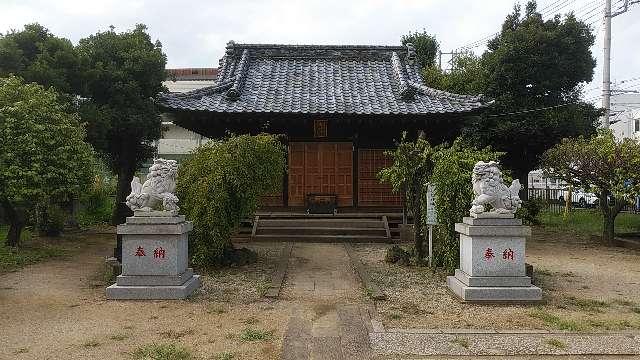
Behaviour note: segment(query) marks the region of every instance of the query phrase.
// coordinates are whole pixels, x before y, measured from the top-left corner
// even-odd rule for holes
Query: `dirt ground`
[[[185,301],[106,301],[104,291],[106,284],[104,258],[112,252],[114,234],[76,234],[65,239],[61,245],[69,250],[69,257],[39,263],[11,273],[0,274],[0,359],[128,359],[137,348],[150,344],[179,344],[191,350],[200,359],[224,359],[225,353],[233,354],[233,359],[277,359],[280,355],[281,341],[290,309],[285,302],[264,300],[261,296],[276,264],[281,244],[262,244],[249,246],[258,253],[258,263],[203,275],[203,286],[192,299]],[[250,341],[240,337],[246,329],[256,330],[266,334],[266,339]]]
[[[543,305],[477,305],[460,303],[449,291],[445,283],[446,274],[432,271],[426,268],[410,267],[384,263],[384,257],[388,245],[360,245],[356,247],[359,255],[371,271],[373,277],[387,292],[388,300],[375,303],[384,326],[390,328],[438,328],[442,329],[463,328],[488,329],[539,329],[598,332],[640,329],[640,251],[601,246],[593,239],[558,233],[536,227],[533,231],[533,237],[527,244],[527,262],[534,266],[536,282],[543,290]]]
[[[282,300],[265,300],[262,295],[276,266],[282,243],[242,244],[258,252],[258,262],[250,265],[208,272],[198,271],[203,277],[203,287],[188,301],[107,301],[103,292],[106,285],[104,258],[112,252],[115,235],[80,233],[66,236],[59,245],[67,250],[68,256],[35,264],[14,272],[0,274],[0,359],[128,359],[136,349],[149,344],[178,344],[187,348],[199,359],[279,359],[284,335],[291,317],[311,317],[315,336],[335,336],[337,306],[345,302],[370,303],[362,289],[345,289],[348,269],[318,275],[325,262],[308,262],[315,257],[302,248],[293,254],[290,266],[296,268],[299,276],[287,275]],[[389,265],[383,261],[387,245],[356,245],[357,252],[371,272],[372,276],[385,290],[389,299],[375,304],[379,317],[387,328],[419,328],[542,329],[598,332],[640,329],[640,251],[604,247],[589,239],[564,235],[536,228],[527,250],[527,261],[535,266],[537,282],[544,290],[544,304],[537,306],[482,306],[459,303],[449,292],[444,282],[445,274],[423,268]],[[262,339],[242,340],[247,329],[267,335]]]

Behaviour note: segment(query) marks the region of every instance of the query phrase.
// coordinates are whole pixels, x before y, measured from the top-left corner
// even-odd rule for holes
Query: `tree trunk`
[[[602,239],[607,245],[612,246],[614,245],[614,239],[615,219],[616,215],[612,215],[608,216],[604,216],[603,229]]]
[[[600,192],[599,197],[599,204],[603,217],[603,224],[602,241],[609,246],[615,246],[615,219],[624,206],[626,202],[624,199],[614,199],[615,201],[613,206],[609,206],[609,199],[610,191],[605,190]]]
[[[26,219],[23,212],[16,208],[7,200],[3,200],[2,203],[3,208],[9,221],[9,229],[5,243],[6,246],[14,247],[18,246],[20,239],[22,231],[26,224]]]
[[[522,170],[515,170],[513,171],[514,175],[514,178],[516,178],[520,180],[521,188],[521,192],[520,190],[519,196],[521,200],[525,201],[529,199],[528,186],[529,186],[528,181],[528,176],[529,170],[524,170],[520,169]]]
[[[132,212],[125,203],[127,197],[131,191],[131,182],[135,173],[135,165],[127,164],[121,165],[121,166],[118,172],[118,177],[116,193],[116,199],[111,221],[112,225],[117,225],[125,222],[127,216],[132,216]]]

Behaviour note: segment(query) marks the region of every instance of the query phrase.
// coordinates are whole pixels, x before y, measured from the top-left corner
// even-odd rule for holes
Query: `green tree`
[[[399,193],[404,195],[409,212],[414,216],[414,245],[416,256],[419,261],[423,260],[425,256],[424,249],[424,229],[420,220],[423,216],[423,199],[424,182],[428,180],[433,170],[433,163],[431,157],[438,148],[433,148],[423,136],[419,136],[415,142],[408,141],[406,131],[396,149],[387,153],[394,161],[393,165],[380,171],[378,175],[381,181],[391,184],[394,192]]]
[[[19,31],[13,30],[4,35],[0,35],[0,77],[5,77],[10,74],[14,74],[24,78],[26,82],[35,82],[46,87],[53,86],[59,93],[74,94],[79,86],[79,60],[73,45],[68,39],[57,37],[50,33],[48,29],[34,22],[34,24],[25,25],[23,30]]]
[[[285,148],[275,136],[262,134],[255,136],[244,135],[208,143],[196,149],[190,157],[180,166],[177,181],[177,194],[180,199],[181,209],[188,219],[194,222],[194,228],[191,238],[193,242],[192,259],[194,263],[205,266],[225,265],[231,261],[233,247],[230,238],[243,219],[251,217],[257,208],[261,196],[281,189],[285,165]]]
[[[402,36],[401,41],[402,45],[409,43],[413,44],[416,52],[416,59],[421,68],[429,67],[435,65],[435,59],[439,49],[439,45],[435,37],[427,33],[425,29],[421,32],[416,31]]]
[[[625,139],[618,142],[610,131],[602,131],[592,138],[580,137],[573,139],[564,139],[561,143],[546,151],[542,157],[545,171],[551,176],[562,179],[573,186],[597,193],[599,200],[599,207],[603,216],[603,231],[602,240],[613,246],[615,219],[623,207],[640,195],[640,142],[634,139]]]
[[[91,146],[84,142],[85,132],[76,114],[69,114],[61,103],[56,92],[52,89],[45,90],[42,86],[33,83],[25,84],[19,77],[12,76],[0,79],[0,138],[4,140],[0,142],[0,201],[11,224],[6,242],[7,246],[17,246],[22,230],[26,224],[28,212],[38,205],[65,200],[89,186],[92,177],[93,152]]]
[[[437,69],[428,69],[423,73],[426,82],[432,86],[444,90],[468,94],[481,93],[496,102],[481,117],[471,118],[463,130],[463,135],[472,142],[481,146],[489,146],[504,153],[503,162],[521,182],[525,189],[528,185],[528,172],[539,167],[541,154],[564,138],[594,134],[600,111],[591,104],[579,101],[583,84],[592,80],[595,61],[590,51],[595,39],[590,27],[571,14],[564,17],[557,16],[548,20],[543,19],[534,1],[530,1],[523,12],[518,4],[507,17],[499,34],[488,43],[488,49],[479,60],[471,55],[463,55],[454,61],[454,69],[449,73],[444,74]],[[526,199],[526,191],[521,194]]]
[[[118,176],[115,205],[111,223],[117,224],[122,223],[130,212],[124,202],[130,191],[130,184],[135,172],[143,162],[153,156],[154,148],[152,142],[161,137],[161,119],[154,98],[165,89],[162,83],[165,77],[166,57],[159,42],[152,43],[144,25],[137,25],[134,30],[117,33],[112,29],[81,39],[77,47],[82,69],[82,86],[79,93],[88,100],[81,105],[81,118],[87,122],[88,140],[104,157],[112,171]]]
[[[475,55],[471,52],[464,52],[454,56],[452,60],[452,67],[450,71],[446,73],[436,66],[427,67],[422,70],[422,75],[425,83],[431,87],[448,91],[459,94],[464,94],[475,95],[484,92],[483,79],[483,70],[481,58]]]

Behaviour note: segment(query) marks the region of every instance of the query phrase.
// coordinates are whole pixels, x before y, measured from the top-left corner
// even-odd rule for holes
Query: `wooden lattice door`
[[[397,207],[402,206],[402,197],[398,194],[393,194],[391,185],[387,183],[381,183],[377,176],[380,170],[393,164],[392,159],[384,154],[385,150],[379,149],[360,149],[358,152],[358,206],[380,206]]]
[[[289,143],[289,206],[305,206],[305,199],[307,194],[317,193],[324,194],[333,194],[337,195],[338,206],[353,206],[353,178],[352,143]]]

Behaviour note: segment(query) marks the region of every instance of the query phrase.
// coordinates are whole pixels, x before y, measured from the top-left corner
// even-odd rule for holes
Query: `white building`
[[[180,160],[198,146],[211,140],[194,132],[173,124],[167,116],[163,114],[163,136],[157,143],[158,157],[162,158]],[[170,92],[185,92],[213,85],[217,76],[218,70],[215,68],[188,68],[184,69],[167,69],[167,80],[163,82]]]
[[[528,185],[529,189],[550,189],[554,190],[565,189],[567,188],[567,183],[559,179],[553,178],[545,177],[542,170],[535,170],[528,173]]]
[[[631,138],[640,139],[640,94],[632,93],[618,94],[614,94],[611,98],[611,123],[610,127],[617,139]]]

